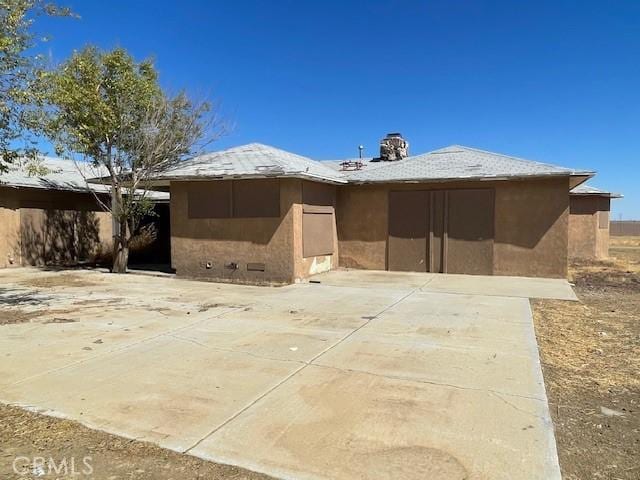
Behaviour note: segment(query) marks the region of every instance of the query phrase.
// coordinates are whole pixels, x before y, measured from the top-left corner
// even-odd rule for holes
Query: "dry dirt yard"
[[[581,303],[540,300],[533,301],[535,323],[551,414],[554,422],[560,463],[564,480],[609,479],[640,479],[640,237],[612,237],[609,261],[573,264],[571,268],[571,275]]]
[[[90,478],[96,480],[140,479],[169,480],[208,479],[215,480],[266,480],[270,477],[231,466],[218,464],[165,449],[150,443],[126,439],[82,426],[76,422],[33,413],[17,407],[0,404],[0,479],[59,478]],[[88,463],[91,467],[92,475],[84,475],[87,467],[82,461],[89,457]],[[62,475],[51,475],[50,464],[61,471]],[[38,471],[39,461],[33,459],[44,458],[44,471]],[[64,459],[68,462],[65,471],[61,466]],[[71,458],[74,462],[72,471]],[[14,473],[14,467],[19,473]]]

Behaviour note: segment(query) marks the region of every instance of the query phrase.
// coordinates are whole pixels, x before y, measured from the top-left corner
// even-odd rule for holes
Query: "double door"
[[[479,274],[493,274],[494,214],[494,193],[492,189],[451,189],[449,190],[423,190],[390,191],[389,196],[388,256],[387,260],[388,270],[403,271]]]

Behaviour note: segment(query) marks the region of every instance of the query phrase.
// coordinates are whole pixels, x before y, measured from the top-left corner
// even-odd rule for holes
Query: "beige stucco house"
[[[112,237],[112,225],[111,214],[103,209],[103,205],[108,205],[110,196],[108,187],[103,185],[92,185],[90,191],[84,177],[95,171],[88,168],[84,175],[80,173],[79,166],[72,161],[47,157],[42,159],[41,165],[47,172],[39,175],[31,175],[19,164],[10,166],[8,171],[0,174],[0,268],[16,266],[41,265],[72,265],[82,262],[91,262],[103,254],[110,255]],[[154,201],[168,201],[168,193],[152,192]]]
[[[610,230],[610,199],[621,198],[622,195],[605,191],[583,184],[571,189],[570,196],[569,237],[568,255],[570,259],[604,259],[608,258]]]
[[[556,277],[566,277],[568,261],[569,191],[590,178],[594,172],[565,168],[460,146],[451,146],[421,155],[402,157],[390,162],[384,158],[343,162],[321,162],[261,144],[251,144],[198,157],[156,177],[155,186],[171,189],[171,259],[177,274],[214,280],[259,283],[291,283],[337,266],[381,270]]]
[[[66,265],[93,258],[106,245],[111,242],[111,220],[109,214],[103,211],[72,162],[53,158],[44,158],[42,164],[49,172],[45,175],[30,175],[18,165],[11,166],[8,172],[0,173],[0,268],[13,266],[57,264]],[[106,202],[109,197],[108,192],[99,192]]]

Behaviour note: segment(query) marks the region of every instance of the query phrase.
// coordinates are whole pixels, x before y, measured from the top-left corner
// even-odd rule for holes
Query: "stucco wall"
[[[280,217],[244,218],[188,218],[188,198],[189,190],[198,187],[197,182],[171,182],[171,240],[172,264],[178,275],[224,281],[235,281],[251,283],[288,283],[294,281],[294,205],[299,198],[299,181],[282,179],[280,183]],[[264,264],[265,272],[249,270],[251,264]],[[238,269],[225,268],[231,262],[238,263]],[[207,261],[211,267],[207,269]]]
[[[496,207],[495,220],[496,224],[494,252],[494,273],[498,275],[518,275],[542,277],[558,277],[563,278],[567,276],[568,257],[567,253],[569,204],[568,195],[569,183],[567,177],[544,180],[501,182],[496,182]]]
[[[222,281],[263,284],[268,283],[290,283],[337,266],[338,250],[337,231],[334,235],[334,255],[326,255],[304,258],[303,253],[302,221],[303,215],[303,181],[296,179],[280,179],[280,216],[256,218],[188,218],[188,198],[190,189],[202,190],[207,183],[227,181],[171,182],[171,249],[172,265],[178,275]],[[249,269],[251,264],[264,264],[264,271]],[[237,263],[238,269],[225,268],[231,262]],[[207,262],[212,267],[207,269]]]
[[[338,188],[337,219],[341,266],[369,269],[387,269],[388,205],[388,190],[416,190],[470,188],[495,188],[495,234],[493,254],[494,264],[494,274],[551,277],[567,277],[568,199],[568,178],[539,180],[482,182],[452,182],[432,184],[412,184],[347,186]]]
[[[5,187],[0,189],[0,267],[16,265],[58,265],[73,264],[83,260],[92,261],[99,252],[110,248],[112,232],[110,213],[101,211],[92,194],[36,189],[17,189]],[[14,259],[13,264],[8,260]]]
[[[18,191],[14,189],[0,187],[0,268],[21,265],[20,246],[20,215],[18,195]]]
[[[608,217],[610,205],[610,199],[603,197],[570,195],[569,231],[568,246],[569,258],[576,259],[604,259],[608,258],[609,240],[609,228]]]
[[[388,230],[388,185],[377,186],[365,185],[362,186],[346,186],[338,188],[337,203],[337,218],[339,249],[339,261],[342,266],[351,268],[372,269],[386,270],[386,254]],[[399,186],[400,189],[407,188],[403,186]]]

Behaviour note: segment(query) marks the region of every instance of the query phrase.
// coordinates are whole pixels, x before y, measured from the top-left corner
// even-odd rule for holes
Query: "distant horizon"
[[[59,2],[72,8],[81,19],[37,18],[36,30],[52,38],[41,50],[55,65],[65,60],[72,52],[92,43],[103,49],[124,47],[137,59],[154,58],[163,87],[173,92],[183,89],[197,97],[203,92],[220,102],[222,114],[237,125],[231,133],[211,146],[212,151],[258,141],[322,161],[358,157],[358,145],[364,145],[366,157],[376,156],[380,139],[389,132],[400,131],[409,142],[413,155],[455,144],[556,165],[599,172],[588,184],[626,196],[612,202],[612,219],[640,218],[640,193],[635,176],[640,162],[640,88],[640,34],[640,2],[628,0],[613,3],[549,1],[521,4],[504,0],[469,2],[464,0],[396,3],[373,0],[365,3],[328,1],[320,3],[282,1],[265,3],[259,1],[215,2],[196,0],[187,2],[114,0],[106,10],[101,4],[75,0]],[[44,140],[42,146],[54,151]]]

